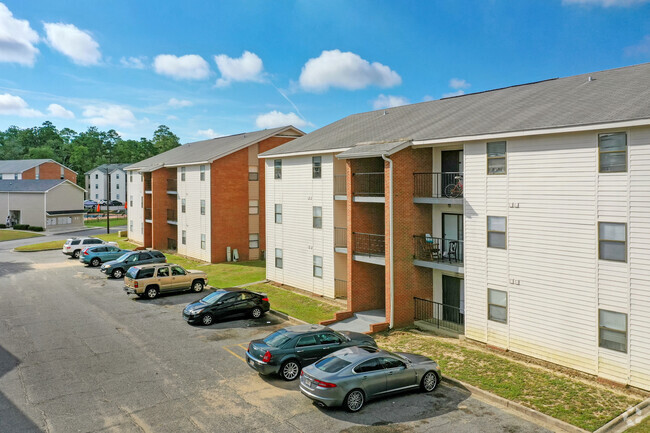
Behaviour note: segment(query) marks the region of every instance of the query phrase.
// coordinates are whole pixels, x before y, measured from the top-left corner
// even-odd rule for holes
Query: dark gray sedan
[[[436,362],[424,356],[405,353],[393,353],[372,347],[350,347],[336,352],[303,369],[300,382],[300,389],[303,394],[323,406],[342,406],[349,411],[355,412],[361,409],[366,401],[390,394],[419,388],[425,392],[431,392],[437,387],[441,379],[440,369]]]
[[[248,365],[261,374],[279,374],[284,379],[289,381],[297,378],[302,368],[331,353],[346,347],[361,345],[376,346],[374,339],[368,335],[347,331],[338,332],[321,325],[299,325],[281,329],[271,334],[262,340],[254,340],[250,342],[246,355]]]

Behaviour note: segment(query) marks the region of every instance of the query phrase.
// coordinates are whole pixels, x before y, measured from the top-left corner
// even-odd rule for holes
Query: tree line
[[[22,129],[12,125],[4,131],[0,131],[0,160],[29,159],[52,159],[77,172],[77,184],[85,189],[85,172],[105,163],[134,163],[174,148],[180,145],[178,137],[166,125],[161,125],[154,131],[152,139],[144,138],[137,140],[123,140],[115,130],[101,131],[95,127],[89,127],[86,131],[78,133],[68,128],[58,129],[51,122],[47,121],[40,126]]]

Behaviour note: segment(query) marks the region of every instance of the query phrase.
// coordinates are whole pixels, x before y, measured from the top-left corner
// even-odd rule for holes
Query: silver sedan
[[[300,389],[303,394],[319,404],[329,407],[336,406],[344,406],[348,411],[355,412],[361,409],[366,401],[390,394],[419,388],[426,392],[431,392],[437,387],[441,379],[441,373],[438,364],[425,356],[405,353],[394,353],[364,346],[346,348],[333,353],[302,370],[300,382]]]

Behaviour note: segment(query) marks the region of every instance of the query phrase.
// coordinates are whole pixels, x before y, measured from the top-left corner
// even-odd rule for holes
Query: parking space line
[[[246,360],[242,357],[231,350],[224,346],[222,348],[234,356],[239,359],[243,362],[246,363]]]
[[[238,345],[238,346],[245,350],[248,350],[248,344],[246,343],[241,343],[239,344]]]

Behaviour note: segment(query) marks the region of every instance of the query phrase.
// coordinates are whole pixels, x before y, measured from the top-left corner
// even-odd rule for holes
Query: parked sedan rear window
[[[352,363],[336,356],[324,358],[318,361],[315,365],[318,369],[328,373],[334,373],[339,371],[351,364]]]
[[[281,329],[273,333],[267,337],[262,341],[269,346],[276,347],[281,347],[292,338],[292,335],[288,335],[286,330]]]

